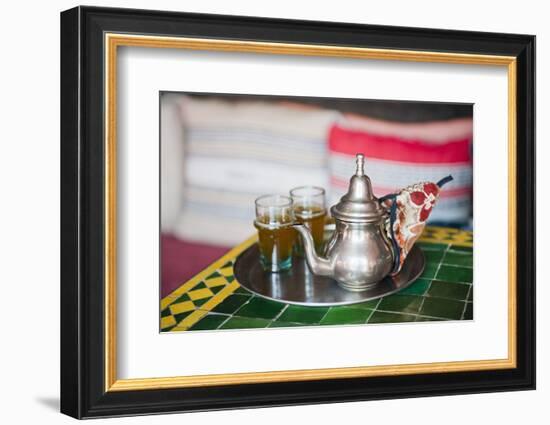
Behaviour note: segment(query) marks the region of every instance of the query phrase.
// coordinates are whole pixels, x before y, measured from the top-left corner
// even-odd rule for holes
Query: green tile
[[[417,316],[416,319],[417,322],[432,321],[443,321],[446,319],[436,318],[420,316]]]
[[[185,293],[180,296],[174,301],[170,304],[181,303],[179,302],[189,301],[190,299],[189,295],[186,293]]]
[[[434,243],[422,241],[420,242],[416,242],[416,245],[420,246],[422,249],[431,250],[435,250],[444,251],[448,248],[448,244],[438,243]]]
[[[184,319],[191,314],[195,310],[190,310],[192,311],[185,312],[178,314],[177,314],[173,316],[176,322],[177,323],[181,322]]]
[[[166,308],[161,311],[161,317],[164,317],[171,316],[171,312],[169,308]]]
[[[216,286],[209,289],[215,294],[216,294],[221,291],[221,290],[225,288],[225,286],[223,285],[219,285],[221,286]]]
[[[160,332],[169,332],[177,325],[172,325],[174,326],[171,326],[167,328],[161,329]]]
[[[473,253],[473,248],[471,247],[467,247],[455,245],[451,245],[448,250],[457,251],[469,253]]]
[[[380,298],[376,298],[378,299],[375,299],[363,302],[350,305],[349,307],[353,308],[368,309],[375,309],[379,302],[380,302]]]
[[[394,313],[378,311],[375,311],[369,319],[368,322],[369,324],[376,323],[391,323],[412,322],[416,320],[416,316],[408,314]]]
[[[262,328],[266,328],[270,323],[270,321],[265,319],[250,318],[242,317],[232,317],[222,325],[219,329],[239,329]]]
[[[441,262],[442,258],[444,257],[445,251],[441,251],[437,250],[438,251],[432,250],[423,250],[423,253],[425,257],[426,261],[426,262],[437,263]]]
[[[250,295],[254,295],[252,293],[243,287],[241,286],[240,286],[232,293],[237,294]]]
[[[472,285],[470,288],[470,292],[469,292],[467,300],[470,302],[474,301],[473,300],[473,295],[474,289]]]
[[[295,327],[304,326],[304,323],[296,323],[286,322],[274,321],[267,327],[272,328],[291,327]]]
[[[191,289],[191,291],[193,291],[195,290],[207,288],[206,284],[205,283],[201,281],[202,282],[200,282]]]
[[[439,267],[439,264],[435,263],[426,263],[424,269],[423,273],[421,274],[420,278],[425,279],[433,279],[436,275],[437,271]]]
[[[459,267],[445,265],[441,265],[438,272],[436,276],[437,280],[454,282],[458,282],[471,283],[473,280],[473,271],[471,268]]]
[[[286,305],[282,303],[269,300],[258,297],[254,297],[246,304],[245,304],[238,310],[234,313],[236,316],[256,318],[271,319],[275,318],[282,310]]]
[[[473,267],[473,256],[469,254],[449,251],[445,255],[444,260],[443,258],[443,263],[453,265],[467,267]]]
[[[399,294],[395,295],[391,295],[383,298],[377,308],[379,310],[402,313],[416,313],[419,311],[423,298],[419,296],[411,295],[402,295]]]
[[[446,298],[458,300],[465,300],[469,292],[470,286],[461,283],[457,283],[441,281],[434,280],[431,285],[427,293],[428,296],[435,297]]]
[[[420,311],[421,315],[450,319],[461,319],[464,307],[464,302],[454,300],[439,298],[434,298],[426,297]]]
[[[416,245],[420,246],[423,250],[424,251],[430,250],[434,251],[444,251],[448,248],[448,244],[443,244],[424,242],[417,242]]]
[[[472,320],[473,318],[473,303],[469,303],[471,302],[467,303],[466,302],[466,307],[464,311],[464,314],[463,319],[466,320]]]
[[[199,330],[212,330],[216,329],[225,321],[230,317],[226,315],[216,314],[208,314],[202,318],[199,322],[196,323],[188,330],[192,331]]]
[[[431,280],[427,279],[417,279],[416,281],[406,288],[398,292],[398,294],[403,295],[423,295],[426,291],[430,284]]]
[[[227,314],[232,314],[240,308],[245,303],[250,300],[250,296],[232,294],[226,298],[226,299],[216,306],[211,310],[213,312]]]
[[[293,305],[289,305],[282,313],[277,319],[277,321],[298,323],[309,324],[315,324],[320,322],[327,312],[329,308],[317,307],[310,307]]]
[[[212,299],[212,297],[207,297],[199,299],[193,301],[193,302],[197,308],[201,306]]]
[[[321,322],[322,325],[348,324],[352,324],[365,323],[372,311],[368,309],[361,309],[344,306],[340,307],[331,307]]]

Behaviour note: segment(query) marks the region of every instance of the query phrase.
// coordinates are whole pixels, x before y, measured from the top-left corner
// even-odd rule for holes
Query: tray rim
[[[263,294],[251,288],[247,285],[243,284],[242,280],[237,277],[237,269],[239,261],[243,261],[242,258],[253,249],[258,247],[257,241],[246,248],[237,256],[233,265],[233,269],[234,277],[241,286],[255,295],[265,299],[292,305],[307,307],[319,307],[348,306],[382,298],[396,293],[408,287],[418,279],[424,271],[426,263],[425,255],[421,247],[415,244],[405,262],[410,261],[410,254],[417,251],[420,256],[419,260],[421,264],[419,272],[417,273],[403,285],[378,295],[373,296],[369,296],[355,300],[327,303],[316,303],[300,301],[295,301],[281,298],[273,297]],[[372,290],[377,284],[371,286],[362,291],[349,291],[358,294],[365,292],[372,292]],[[338,284],[336,280],[328,278],[336,285],[344,291],[348,291]]]

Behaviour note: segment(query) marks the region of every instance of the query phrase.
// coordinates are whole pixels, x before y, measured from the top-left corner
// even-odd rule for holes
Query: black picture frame
[[[123,9],[77,7],[61,13],[61,412],[77,418],[82,418],[320,403],[535,389],[535,37],[528,35],[489,33],[305,21]],[[105,32],[149,34],[159,35],[322,45],[514,56],[517,61],[517,150],[516,154],[517,247],[517,367],[512,369],[286,382],[130,391],[105,391],[104,254],[104,184],[105,173],[103,136],[104,132],[104,36]]]

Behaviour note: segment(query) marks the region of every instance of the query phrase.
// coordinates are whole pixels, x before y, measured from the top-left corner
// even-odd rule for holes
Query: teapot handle
[[[394,229],[394,224],[396,219],[397,209],[397,201],[396,203],[397,194],[388,194],[378,199],[381,204],[386,201],[391,200],[391,204],[389,210],[389,225],[390,241],[392,246],[393,254],[393,264],[392,269],[390,273],[392,274],[398,271],[400,264],[400,259],[401,251],[399,246],[395,238]]]
[[[436,183],[439,188],[440,188],[446,184],[447,183],[453,180],[453,179],[452,175],[448,175],[440,180]]]

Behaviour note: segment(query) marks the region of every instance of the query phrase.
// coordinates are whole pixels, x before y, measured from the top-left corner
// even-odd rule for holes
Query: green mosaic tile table
[[[161,300],[160,328],[162,332],[291,327],[302,326],[350,325],[365,324],[412,322],[446,320],[471,320],[473,316],[473,233],[444,227],[427,227],[418,244],[426,256],[426,265],[423,274],[411,285],[398,293],[375,300],[347,306],[323,307],[306,307],[268,300],[253,294],[239,285],[233,275],[233,264],[238,255],[257,240],[255,236],[233,249],[213,264]]]

